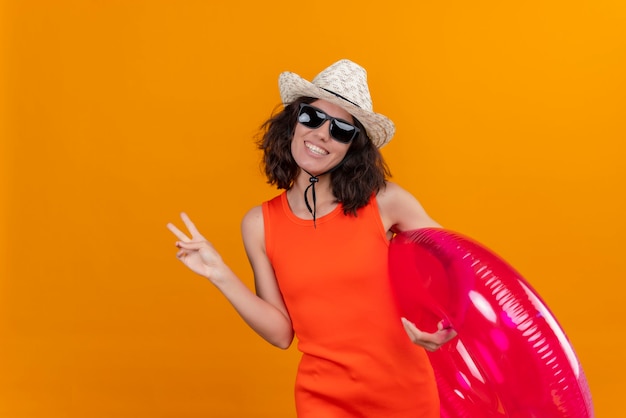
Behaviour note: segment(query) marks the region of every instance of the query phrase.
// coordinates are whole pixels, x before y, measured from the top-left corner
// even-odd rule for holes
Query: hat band
[[[357,107],[361,108],[362,107],[352,101],[337,93],[328,89],[321,87],[321,88],[329,93],[330,93],[341,99],[350,103]]]

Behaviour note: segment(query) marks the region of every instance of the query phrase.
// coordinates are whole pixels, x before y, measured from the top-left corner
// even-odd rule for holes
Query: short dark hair
[[[365,206],[373,194],[385,187],[385,181],[392,175],[379,150],[368,137],[364,127],[355,117],[354,124],[359,128],[360,132],[350,145],[346,157],[340,167],[330,173],[332,191],[338,202],[342,203],[344,214],[356,215],[357,209]],[[291,142],[295,129],[300,103],[311,103],[318,99],[309,97],[300,97],[284,107],[282,111],[275,114],[262,124],[257,146],[263,153],[262,167],[267,177],[267,182],[279,189],[287,190],[291,188],[300,170],[291,153]]]

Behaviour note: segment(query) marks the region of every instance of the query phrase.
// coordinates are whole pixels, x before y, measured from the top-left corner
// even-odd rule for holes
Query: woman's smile
[[[312,153],[316,155],[323,156],[330,154],[327,150],[315,145],[308,141],[304,141],[305,147]]]

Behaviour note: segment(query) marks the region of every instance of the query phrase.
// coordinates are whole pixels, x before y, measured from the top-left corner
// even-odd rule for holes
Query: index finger
[[[199,232],[195,225],[191,220],[188,215],[184,212],[181,212],[181,217],[183,221],[189,232],[190,232],[193,239],[202,238],[203,238],[202,234]]]

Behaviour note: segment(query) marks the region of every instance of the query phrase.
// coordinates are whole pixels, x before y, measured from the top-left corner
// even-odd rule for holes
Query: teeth
[[[311,151],[319,155],[326,155],[327,153],[328,152],[321,148],[309,143],[305,143],[305,146]]]

